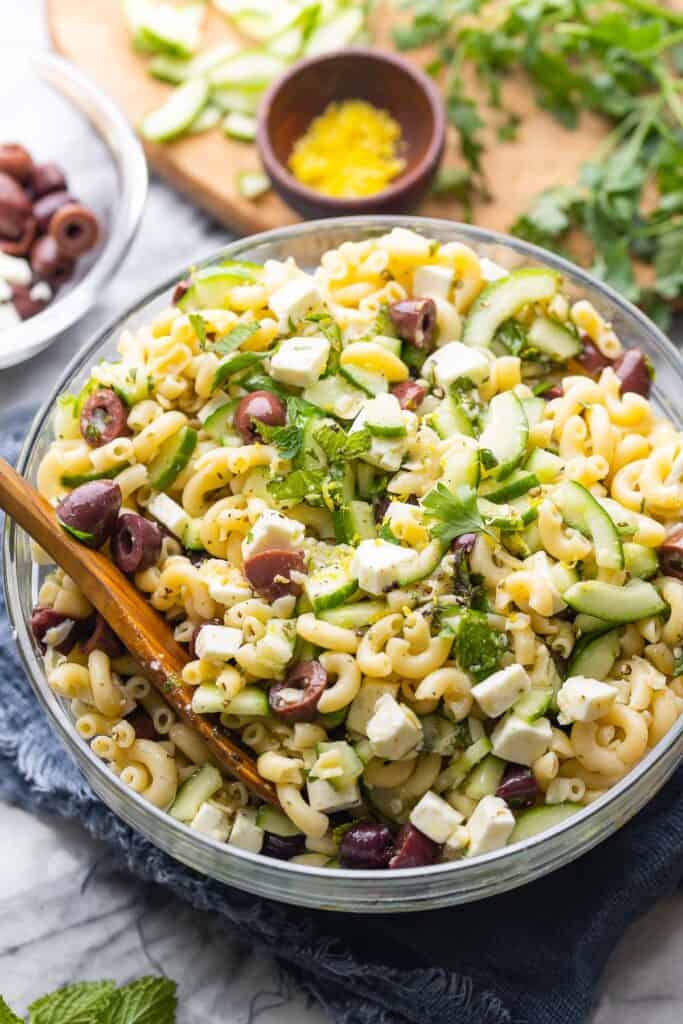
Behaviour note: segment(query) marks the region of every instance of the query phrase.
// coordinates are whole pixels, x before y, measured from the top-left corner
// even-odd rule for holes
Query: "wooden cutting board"
[[[519,213],[525,210],[534,195],[547,186],[574,183],[579,166],[591,156],[608,131],[603,120],[584,114],[578,131],[567,131],[548,115],[538,110],[526,83],[520,80],[506,83],[506,105],[521,116],[517,141],[504,143],[497,140],[494,125],[488,131],[485,168],[492,200],[475,202],[474,223],[505,232]],[[46,0],[48,23],[55,48],[89,75],[118,103],[134,125],[139,123],[144,114],[162,102],[172,88],[151,78],[146,71],[145,60],[132,51],[129,33],[123,18],[121,0]],[[227,226],[245,232],[260,231],[294,222],[298,218],[272,193],[255,202],[243,199],[236,190],[237,173],[259,168],[255,146],[229,140],[219,129],[164,145],[144,143],[151,168]],[[224,18],[207,4],[205,46],[232,38],[243,43]],[[429,199],[418,213],[462,221],[464,210],[458,201]],[[377,45],[388,46],[396,9],[381,8],[375,15],[374,36]],[[445,163],[455,167],[461,163],[456,137],[450,139]],[[414,54],[415,63],[424,63],[425,54]]]

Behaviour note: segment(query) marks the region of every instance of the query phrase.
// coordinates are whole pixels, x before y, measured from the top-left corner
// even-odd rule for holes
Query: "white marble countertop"
[[[83,833],[77,825],[44,817],[37,818],[0,803],[0,993],[19,1011],[41,994],[71,980],[111,977],[122,983],[143,973],[163,972],[178,981],[180,996],[179,1024],[249,1024],[256,1019],[265,1024],[321,1024],[325,1014],[317,1008],[307,1008],[303,997],[286,989],[274,963],[221,931],[211,915],[195,912],[160,889],[139,884],[114,863],[106,848]],[[101,302],[80,325],[29,364],[0,372],[0,409],[26,402],[37,403],[79,345],[116,312],[187,261],[206,255],[226,241],[226,233],[160,183],[153,182],[141,230],[121,272]],[[664,900],[630,930],[612,956],[591,1024],[680,1024],[683,1010],[683,893]],[[0,0],[2,45],[45,45],[41,0]]]

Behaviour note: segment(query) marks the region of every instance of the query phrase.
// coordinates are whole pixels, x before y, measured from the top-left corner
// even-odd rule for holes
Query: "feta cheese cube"
[[[574,676],[567,679],[558,692],[557,701],[560,712],[559,723],[564,724],[575,722],[592,722],[603,716],[607,712],[617,696],[619,690],[611,684],[583,676]]]
[[[383,394],[366,402],[358,414],[348,432],[354,433],[364,428],[368,422],[404,430],[402,436],[381,437],[373,435],[369,449],[359,457],[363,460],[388,472],[396,472],[400,467],[407,449],[409,434],[414,433],[416,418],[413,413],[401,410],[398,400],[393,394]]]
[[[406,569],[416,558],[415,552],[381,539],[369,539],[361,542],[356,549],[351,565],[351,575],[358,580],[358,586],[368,594],[380,595],[397,583],[401,570]]]
[[[254,524],[242,543],[242,555],[245,560],[251,556],[265,550],[274,549],[284,549],[289,550],[301,548],[305,534],[305,529],[302,524],[274,510],[268,509],[261,514]]]
[[[420,721],[411,709],[399,703],[391,695],[383,695],[377,702],[372,716],[367,724],[367,734],[375,755],[388,760],[399,760],[420,750],[423,742],[423,735]]]
[[[452,268],[435,265],[427,265],[416,268],[413,275],[412,292],[415,297],[448,300],[450,291],[454,280],[454,272]]]
[[[230,845],[255,853],[259,853],[262,847],[265,833],[256,823],[256,811],[250,808],[244,808],[237,811],[228,841]]]
[[[180,505],[162,491],[153,495],[147,504],[147,509],[150,514],[165,526],[176,536],[182,540],[190,523],[190,517]]]
[[[469,828],[465,825],[460,825],[455,830],[446,840],[443,846],[442,855],[445,860],[453,860],[460,859],[464,854],[469,844]]]
[[[481,682],[472,687],[471,693],[485,714],[492,718],[498,717],[506,711],[526,692],[531,688],[531,681],[526,671],[521,665],[513,664],[493,674]]]
[[[252,595],[252,591],[248,584],[237,575],[237,578],[209,578],[208,585],[208,591],[211,598],[217,602],[228,608],[242,601],[249,599]]]
[[[524,569],[529,570],[547,583],[544,593],[537,596],[532,593],[529,599],[529,604],[532,609],[546,616],[554,616],[567,607],[558,588],[556,578],[553,570],[562,567],[552,562],[545,551],[538,551],[524,560]],[[551,603],[550,608],[545,603],[549,598]]]
[[[410,823],[429,838],[438,843],[444,843],[448,838],[463,822],[463,816],[442,798],[430,790],[419,801],[413,809],[410,815]]]
[[[452,303],[435,297],[437,326],[438,330],[437,345],[438,349],[444,347],[451,342],[457,340],[461,337],[463,323],[462,318]]]
[[[16,326],[21,323],[21,319],[12,303],[2,303],[0,306],[0,330],[8,329]]]
[[[467,852],[468,856],[477,856],[500,848],[505,846],[515,826],[515,818],[503,799],[489,795],[481,799],[468,821],[469,845]]]
[[[325,370],[330,350],[330,341],[326,338],[318,335],[309,337],[293,337],[283,341],[270,360],[270,372],[272,377],[294,387],[306,388],[315,383]]]
[[[350,705],[346,720],[346,725],[349,730],[360,734],[367,735],[367,725],[374,712],[377,702],[383,695],[387,694],[395,698],[397,696],[399,684],[390,682],[378,682],[369,680],[365,678],[358,693]]]
[[[29,262],[25,259],[13,256],[0,252],[0,277],[10,284],[27,286],[31,284],[32,274]]]
[[[551,724],[547,718],[541,718],[531,723],[525,721],[514,713],[510,713],[496,725],[490,737],[494,754],[504,760],[527,766],[530,766],[549,749],[552,736]]]
[[[12,295],[12,290],[8,282],[2,278],[0,278],[0,303],[3,303],[11,299]]]
[[[220,842],[225,842],[230,834],[231,828],[230,821],[225,811],[216,804],[206,800],[201,806],[191,822],[190,827]]]
[[[312,809],[325,813],[347,810],[358,806],[362,802],[358,785],[355,781],[345,787],[337,789],[327,781],[323,779],[309,779],[307,785],[308,801]]]
[[[199,659],[213,661],[225,661],[234,658],[242,643],[242,631],[238,628],[208,624],[201,627],[195,641],[195,650]]]
[[[489,377],[490,369],[489,357],[480,349],[464,344],[458,341],[452,341],[435,351],[425,362],[422,372],[425,379],[431,379],[439,386],[447,390],[454,381],[463,377],[467,378],[477,385],[482,384]]]
[[[487,282],[492,282],[500,279],[509,276],[509,271],[493,261],[485,257],[480,257],[480,267],[483,279]]]
[[[322,304],[321,296],[315,281],[309,275],[301,275],[285,283],[271,294],[268,303],[271,309],[278,319],[280,333],[287,332],[290,328],[290,323],[299,321],[312,309]]]
[[[34,284],[29,293],[31,299],[34,301],[42,301],[49,302],[52,297],[52,290],[46,282],[41,281]]]

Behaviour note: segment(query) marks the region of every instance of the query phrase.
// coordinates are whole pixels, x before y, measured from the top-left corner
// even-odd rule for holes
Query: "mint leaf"
[[[100,982],[80,982],[62,988],[33,1002],[29,1007],[29,1024],[100,1024],[102,1015],[110,1000],[115,988],[114,981],[102,981]]]
[[[316,442],[322,449],[330,462],[345,461],[356,457],[370,449],[372,439],[369,431],[365,428],[347,435],[341,427],[329,425],[320,429],[315,436]]]
[[[481,533],[488,532],[478,509],[476,492],[470,487],[463,484],[458,486],[453,493],[442,483],[440,483],[422,499],[422,506],[425,516],[435,520],[430,531],[432,537],[441,539],[444,544],[449,544],[453,539],[468,533]]]
[[[259,322],[253,321],[254,322],[240,323],[234,327],[225,335],[217,340],[212,349],[215,353],[227,355],[237,349],[257,331],[260,327]]]
[[[118,989],[111,998],[98,1024],[174,1024],[177,1003],[175,982],[165,978],[147,976],[136,980]]]
[[[195,313],[188,314],[188,318],[193,328],[201,347],[204,348],[206,341],[206,323],[201,314]]]
[[[265,443],[276,446],[281,456],[286,459],[294,459],[300,452],[303,441],[303,432],[301,428],[293,424],[285,426],[273,426],[265,423],[255,418],[251,418],[255,428]]]
[[[296,502],[305,501],[311,504],[322,505],[322,487],[325,480],[325,474],[318,470],[307,470],[299,469],[282,478],[273,480],[268,483],[267,488],[276,502],[292,501]]]
[[[247,370],[265,358],[265,353],[249,352],[237,353],[230,356],[217,367],[212,386],[212,390],[219,388],[229,377],[242,370]]]
[[[477,682],[486,678],[498,669],[501,658],[507,647],[506,635],[491,629],[485,613],[468,609],[455,620],[450,623],[455,634],[455,655],[460,668],[472,675]]]
[[[0,1024],[24,1024],[23,1020],[15,1014],[13,1012],[1,996],[0,997]]]

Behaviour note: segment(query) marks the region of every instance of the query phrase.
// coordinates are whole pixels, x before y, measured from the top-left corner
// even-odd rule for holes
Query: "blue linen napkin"
[[[131,830],[98,800],[52,733],[29,689],[8,624],[4,601],[0,602],[0,798],[30,809],[78,819],[92,835],[107,842],[127,868],[139,878],[171,889],[197,908],[220,916],[222,923],[276,958],[288,976],[326,1009],[337,1024],[579,1024],[587,1019],[604,964],[628,925],[678,885],[683,874],[683,767],[639,815],[600,847],[552,875],[514,892],[462,907],[404,915],[374,917],[305,910],[257,898],[206,879],[174,861]],[[14,462],[31,415],[25,409],[0,426],[0,455]]]

